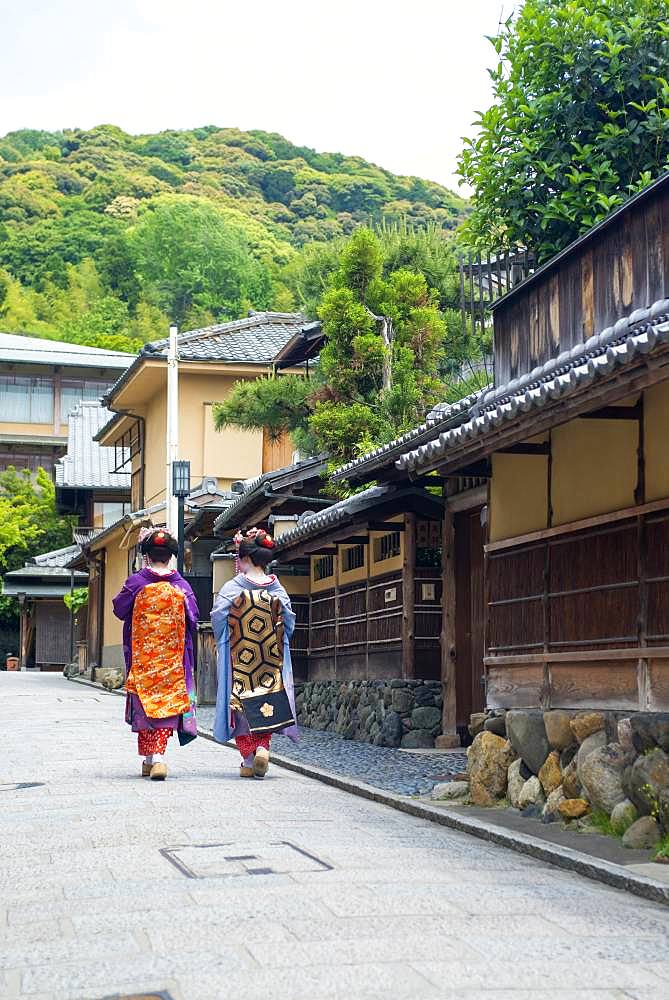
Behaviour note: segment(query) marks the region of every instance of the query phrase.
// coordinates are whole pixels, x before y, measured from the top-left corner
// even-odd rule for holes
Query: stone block
[[[585,739],[579,748],[576,758],[579,780],[582,785],[581,773],[581,769],[585,760],[590,754],[606,745],[606,736],[605,731],[601,730],[592,734]]]
[[[549,754],[539,771],[538,776],[545,794],[548,795],[561,784],[562,776],[559,759],[559,754],[553,749]]]
[[[523,760],[533,774],[537,775],[549,752],[549,747],[542,713],[519,710],[512,710],[507,713],[506,718],[507,734],[515,751]]]
[[[565,798],[580,798],[581,786],[578,776],[576,760],[572,760],[562,772],[562,786]]]
[[[391,704],[393,711],[401,714],[405,714],[410,712],[413,706],[414,702],[413,692],[405,688],[392,690],[392,699]]]
[[[402,720],[398,713],[393,711],[389,711],[383,720],[380,733],[384,746],[391,747],[399,747],[404,733],[402,724]]]
[[[578,743],[583,743],[586,738],[595,733],[605,729],[606,722],[605,717],[601,712],[587,712],[585,713],[580,713],[571,720],[570,725],[574,736]]]
[[[542,814],[542,819],[547,819],[550,817],[551,821],[557,818],[559,814],[559,805],[565,798],[564,792],[562,786],[558,786],[548,794]]]
[[[412,728],[430,730],[437,726],[441,726],[441,714],[440,710],[434,707],[420,707],[414,709],[411,715]]]
[[[623,785],[628,798],[632,801],[642,815],[648,815],[659,807],[664,794],[669,790],[669,757],[661,748],[657,747],[638,758],[631,767],[625,773],[623,780]]]
[[[446,801],[456,801],[465,799],[469,794],[469,783],[460,781],[452,781],[436,784],[432,790],[431,797],[433,800]]]
[[[610,818],[613,828],[618,833],[626,831],[638,817],[638,812],[632,801],[626,798],[613,808]]]
[[[661,837],[660,829],[656,821],[650,816],[642,816],[631,824],[623,835],[622,842],[624,847],[632,849],[646,849],[651,848],[657,844]]]
[[[471,802],[477,805],[488,806],[505,795],[509,767],[514,755],[510,743],[497,735],[487,732],[482,732],[476,736],[468,752],[468,771],[470,778]]]
[[[521,810],[525,810],[529,806],[540,806],[542,809],[545,802],[545,798],[539,778],[533,775],[523,785],[518,797],[518,806]]]
[[[561,816],[565,819],[576,819],[585,815],[589,810],[589,804],[584,798],[576,798],[574,799],[565,799],[559,804],[558,809]]]
[[[571,714],[563,710],[553,710],[544,712],[543,717],[546,734],[550,748],[558,750],[564,750],[572,744],[574,739],[570,724]]]
[[[507,735],[506,730],[506,721],[504,716],[492,716],[494,717],[487,718],[484,724],[484,731],[493,733],[505,739]]]
[[[435,691],[423,683],[413,691],[414,696],[415,705],[419,707],[434,707]]]
[[[510,764],[507,773],[507,796],[511,805],[515,808],[520,808],[519,803],[519,799],[520,793],[527,779],[520,774],[520,769],[523,762],[518,758]]]
[[[407,749],[434,748],[434,738],[429,731],[420,729],[414,729],[404,735],[401,741],[401,747]]]
[[[468,728],[471,736],[474,737],[484,730],[483,729],[487,716],[485,712],[480,713],[473,713],[470,717],[470,721]]]
[[[618,744],[608,744],[587,755],[579,767],[579,778],[588,798],[594,807],[603,810],[610,815],[615,806],[624,801],[626,797],[623,787],[623,772],[630,762],[630,754]]]

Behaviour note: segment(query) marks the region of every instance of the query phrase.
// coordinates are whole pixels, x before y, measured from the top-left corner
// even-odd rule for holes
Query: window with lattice
[[[401,552],[401,531],[395,531],[383,535],[374,539],[374,562],[378,563],[400,556]]]
[[[334,554],[328,554],[317,557],[314,561],[314,580],[317,581],[325,580],[334,576]]]
[[[357,544],[350,547],[345,550],[343,560],[343,568],[344,572],[349,572],[362,567],[365,565],[365,545],[361,544]]]

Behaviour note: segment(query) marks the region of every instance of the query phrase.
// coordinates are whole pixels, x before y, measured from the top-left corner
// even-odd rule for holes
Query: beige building
[[[301,343],[304,333],[315,326],[299,314],[254,313],[243,319],[184,333],[179,336],[179,458],[191,461],[191,483],[201,484],[195,508],[208,503],[216,509],[223,509],[233,484],[291,463],[292,447],[288,438],[273,442],[264,432],[227,428],[219,433],[214,429],[213,405],[227,397],[237,381],[274,375],[277,358]],[[95,437],[102,447],[114,448],[118,457],[115,470],[131,474],[131,512],[88,540],[83,550],[90,576],[89,631],[89,667],[122,665],[122,628],[111,612],[111,599],[134,569],[136,540],[140,525],[165,523],[167,368],[167,340],[148,344],[113,386],[103,401],[114,415]],[[304,374],[305,368],[298,363],[286,371]],[[209,570],[209,595],[213,586]]]
[[[134,359],[130,354],[9,333],[0,333],[0,471],[10,466],[35,471],[41,466],[51,473],[57,459],[64,454],[67,446],[69,414],[84,400],[98,400]]]

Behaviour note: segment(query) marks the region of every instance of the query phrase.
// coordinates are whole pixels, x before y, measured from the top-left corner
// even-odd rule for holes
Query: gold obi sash
[[[183,592],[165,580],[144,586],[135,598],[132,620],[132,652],[131,667],[125,685],[126,691],[137,694],[148,718],[165,718],[187,712],[191,706],[186,687],[183,658],[185,643],[185,604]]]
[[[252,732],[271,732],[292,724],[294,720],[283,682],[282,672],[283,660],[283,626],[281,601],[264,590],[243,590],[232,604],[229,615],[230,645],[232,676],[231,709],[244,713]]]

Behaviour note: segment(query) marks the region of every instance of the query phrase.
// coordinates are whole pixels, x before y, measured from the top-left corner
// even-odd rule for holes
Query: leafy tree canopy
[[[434,182],[394,175],[359,158],[319,153],[271,133],[213,127],[133,136],[110,124],[87,130],[42,131],[25,129],[0,137],[0,297],[0,326],[6,330],[62,338],[73,334],[92,345],[136,350],[145,339],[163,335],[170,318],[188,326],[237,318],[249,307],[293,310],[301,299],[293,284],[291,268],[306,244],[342,240],[362,223],[408,219],[413,226],[452,231],[466,214],[466,202]],[[100,288],[86,303],[84,316],[71,295],[72,274],[94,265]],[[70,317],[76,328],[62,326],[61,316]],[[152,330],[146,326],[149,315],[157,322]]]
[[[76,519],[57,515],[55,505],[55,487],[48,473],[40,468],[34,478],[28,469],[20,472],[11,467],[0,473],[0,569],[4,572],[19,568],[33,555],[62,548],[72,543],[72,528]],[[5,626],[12,627],[19,613],[16,599],[0,596],[0,630]]]
[[[392,229],[376,233],[363,226],[346,241],[320,255],[306,253],[301,268],[293,268],[290,279],[308,303],[318,297],[315,311],[321,320],[326,340],[311,379],[288,375],[254,382],[239,382],[228,399],[214,408],[217,429],[230,425],[268,428],[273,435],[288,431],[299,449],[310,454],[326,452],[337,465],[407,430],[422,419],[427,409],[447,394],[449,385],[460,383],[465,359],[479,356],[482,349],[463,328],[459,310],[455,308],[457,288],[455,259],[443,236]]]
[[[458,171],[475,192],[474,211],[464,228],[466,240],[478,247],[526,245],[545,261],[669,167],[669,22],[665,0],[526,0],[517,18],[508,21],[492,41],[499,62],[491,71],[495,101],[479,118],[476,138],[466,140]]]

